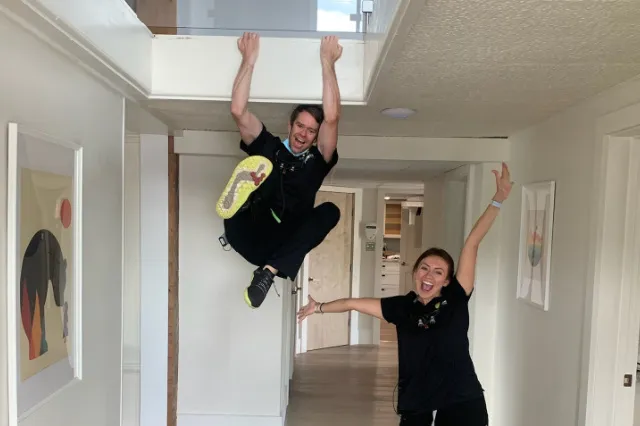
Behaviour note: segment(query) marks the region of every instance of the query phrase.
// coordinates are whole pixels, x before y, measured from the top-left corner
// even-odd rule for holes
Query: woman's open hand
[[[298,321],[299,323],[303,321],[307,316],[311,315],[315,312],[315,308],[317,303],[309,294],[308,299],[309,303],[301,308],[300,309],[297,314]]]
[[[512,188],[512,183],[509,170],[505,162],[502,162],[502,170],[500,174],[496,169],[492,171],[496,178],[496,193],[493,199],[496,201],[501,203],[508,198],[509,195]]]

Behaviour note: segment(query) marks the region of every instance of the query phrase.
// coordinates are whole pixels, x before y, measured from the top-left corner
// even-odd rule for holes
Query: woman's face
[[[421,299],[423,303],[426,303],[435,297],[440,295],[442,288],[449,283],[448,276],[448,265],[445,260],[437,256],[428,256],[420,262],[414,274],[414,278],[416,287],[416,292]]]

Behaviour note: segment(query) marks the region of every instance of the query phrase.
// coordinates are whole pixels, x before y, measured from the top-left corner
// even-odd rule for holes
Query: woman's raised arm
[[[456,277],[468,296],[474,288],[475,278],[475,269],[479,245],[491,227],[500,210],[501,204],[508,198],[512,185],[509,170],[507,166],[503,161],[501,173],[493,169],[493,172],[496,178],[496,193],[493,198],[491,203],[475,224],[466,240],[460,255],[459,264],[456,274]]]

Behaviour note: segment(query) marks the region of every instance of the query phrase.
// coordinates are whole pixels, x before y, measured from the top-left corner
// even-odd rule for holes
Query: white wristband
[[[491,206],[492,205],[498,208],[501,208],[501,203],[494,200],[492,200],[491,202]]]

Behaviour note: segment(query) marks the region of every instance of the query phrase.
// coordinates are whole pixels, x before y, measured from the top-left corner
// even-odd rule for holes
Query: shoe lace
[[[257,285],[255,286],[261,290],[263,294],[266,294],[271,286],[268,276],[264,275],[256,284]]]
[[[263,274],[256,284],[255,284],[257,288],[259,288],[262,293],[266,295],[268,292],[271,286],[273,285],[274,290],[278,296],[279,298],[280,296],[275,286],[275,282],[271,281],[268,275],[264,274]]]

